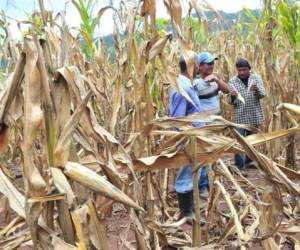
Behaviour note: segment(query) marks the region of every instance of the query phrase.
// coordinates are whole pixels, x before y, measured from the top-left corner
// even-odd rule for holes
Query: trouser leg
[[[239,168],[239,169],[243,169],[245,165],[245,154],[241,153],[236,153],[234,158],[235,166]],[[245,136],[245,129],[239,128],[234,129],[242,136]]]

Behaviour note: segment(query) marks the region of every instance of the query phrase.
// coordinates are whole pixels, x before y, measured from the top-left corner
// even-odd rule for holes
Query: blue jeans
[[[192,165],[188,165],[181,168],[180,169],[177,174],[175,182],[175,191],[178,193],[187,193],[193,190],[192,170]],[[199,171],[199,181],[198,183],[200,192],[204,192],[208,187],[208,182],[207,169],[206,167],[202,167]]]
[[[236,165],[239,169],[243,169],[245,166],[246,165],[252,162],[254,162],[244,154],[242,153],[238,153],[236,154],[235,155],[235,167]],[[254,132],[240,128],[235,128],[235,129],[239,134],[243,136],[246,136],[251,135],[256,133]]]

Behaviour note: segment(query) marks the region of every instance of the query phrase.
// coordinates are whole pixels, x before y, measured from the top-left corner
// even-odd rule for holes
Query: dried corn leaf
[[[24,218],[25,218],[25,214],[24,210],[25,206],[25,199],[23,195],[18,191],[8,178],[3,172],[1,168],[0,169],[0,182],[1,190],[0,192],[4,194],[8,199],[10,207],[19,215]]]
[[[76,247],[69,244],[68,244],[59,238],[57,237],[52,237],[52,242],[51,242],[53,246],[53,249],[56,250],[62,250],[60,249],[69,250],[75,250],[79,248],[76,248]]]
[[[71,207],[74,201],[75,197],[75,195],[67,179],[63,173],[61,169],[55,168],[51,168],[52,177],[53,177],[54,184],[61,193],[66,194],[69,207]]]
[[[22,151],[23,149],[24,165],[24,174],[27,180],[26,184],[26,191],[27,195],[32,196],[41,196],[46,194],[46,183],[39,171],[38,168],[34,162],[36,148],[35,141],[38,137],[43,127],[43,113],[41,108],[42,100],[42,96],[39,94],[42,89],[41,82],[41,78],[39,70],[37,69],[38,53],[35,43],[32,39],[29,38],[25,40],[24,48],[26,55],[25,76],[25,91],[24,122],[25,120],[24,129],[24,141]]]
[[[64,172],[67,176],[83,185],[84,186],[90,188],[90,189],[116,201],[123,203],[136,209],[141,211],[145,211],[141,207],[130,198],[124,193],[109,182],[102,177],[91,170],[77,163],[73,162],[68,162],[64,168]]]
[[[278,105],[276,109],[279,110],[285,110],[289,111],[298,116],[300,115],[300,107],[298,105],[287,103],[281,103],[283,104]]]
[[[150,16],[151,28],[154,33],[156,30],[156,1],[154,0],[143,0],[140,14],[142,16]]]
[[[161,53],[161,52],[165,46],[168,40],[170,40],[170,39],[172,35],[173,34],[169,33],[167,34],[163,37],[158,40],[151,48],[149,52],[149,60],[150,60],[154,59],[157,55]]]
[[[91,219],[90,224],[90,239],[93,244],[96,248],[100,250],[105,249],[109,249],[108,240],[106,236],[106,230],[105,226],[104,221],[99,221],[95,208],[92,202],[90,200],[88,203],[88,213]]]
[[[17,63],[14,70],[14,73],[8,77],[7,82],[7,87],[1,94],[0,101],[1,105],[0,106],[0,124],[6,123],[6,117],[9,112],[8,112],[11,105],[21,82],[23,73],[24,73],[25,61],[25,53],[21,53]]]
[[[172,19],[176,24],[177,25],[182,29],[182,11],[181,4],[179,0],[164,0],[164,3]]]
[[[39,197],[31,197],[27,199],[28,204],[29,203],[42,202],[52,201],[63,200],[65,199],[65,194],[53,194],[55,195],[50,195]]]
[[[90,249],[89,248],[89,244],[90,246],[88,233],[87,216],[87,207],[86,205],[82,207],[77,209],[71,213],[72,215],[72,219],[76,230],[76,234],[78,238],[79,242],[78,243],[78,248],[84,250]]]
[[[91,96],[91,91],[83,98],[82,102],[76,109],[70,118],[65,125],[61,133],[61,136],[59,137],[55,146],[54,157],[54,166],[63,166],[67,163],[69,155],[70,139],[70,138],[75,130],[80,121],[80,118],[86,107],[86,105],[88,101]]]

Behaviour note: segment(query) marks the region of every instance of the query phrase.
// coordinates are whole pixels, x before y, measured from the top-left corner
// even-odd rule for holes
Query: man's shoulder
[[[177,86],[177,87],[174,86],[170,88],[169,93],[170,98],[173,99],[179,99],[184,98],[180,92],[183,91],[189,95],[190,95],[191,89],[190,85],[188,81],[190,79],[184,77],[180,75],[176,78]]]
[[[192,90],[192,85],[190,79],[184,76],[180,75],[179,75],[176,80],[177,80],[177,84],[184,90],[187,92],[190,92],[188,91]]]
[[[238,82],[239,79],[237,75],[236,75],[232,77],[229,81],[230,84],[234,84],[234,83]]]

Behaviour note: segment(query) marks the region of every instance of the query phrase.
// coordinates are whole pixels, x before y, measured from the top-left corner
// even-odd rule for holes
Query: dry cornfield
[[[110,223],[119,224],[118,220],[111,220],[115,210],[121,208],[126,217],[126,228],[117,234],[117,249],[245,249],[259,246],[266,250],[293,248],[300,249],[300,185],[300,173],[297,168],[297,157],[300,110],[299,102],[300,74],[300,6],[290,1],[265,0],[259,18],[244,10],[248,20],[241,18],[227,30],[223,27],[224,19],[209,3],[200,4],[195,0],[185,1],[190,9],[188,16],[183,17],[181,2],[177,0],[164,0],[170,19],[171,30],[157,27],[156,0],[139,1],[135,6],[122,1],[119,9],[109,5],[101,9],[96,17],[89,16],[86,0],[71,1],[80,13],[82,21],[78,36],[72,36],[62,12],[56,15],[45,9],[43,1],[39,0],[40,11],[33,14],[29,21],[21,22],[29,26],[21,41],[12,40],[4,15],[1,24],[6,36],[1,41],[1,58],[7,62],[4,73],[5,79],[0,97],[0,191],[3,195],[0,199],[0,249],[113,249],[109,229]],[[258,134],[244,138],[235,132],[234,127],[246,127],[231,122],[231,109],[223,100],[224,117],[201,114],[176,119],[168,117],[168,90],[173,87],[186,96],[176,83],[178,57],[182,54],[187,62],[190,73],[193,62],[193,51],[207,50],[218,55],[217,72],[227,82],[235,73],[234,61],[240,56],[248,58],[256,71],[262,76],[267,92],[264,102],[266,121]],[[196,217],[190,226],[185,218],[178,220],[178,210],[173,190],[173,179],[177,169],[188,163],[193,165]],[[93,31],[106,11],[114,11],[114,53],[110,52],[101,38],[93,41]],[[237,152],[244,152],[259,163],[259,169],[249,176],[243,175],[229,160]],[[208,166],[210,188],[208,203],[203,203],[198,197],[197,172],[201,166]],[[214,13],[214,31],[211,30],[205,14],[207,10]],[[207,126],[196,128],[191,127],[191,122],[211,122]],[[120,31],[120,24],[125,27],[125,32]],[[130,241],[129,234],[134,236]]]

